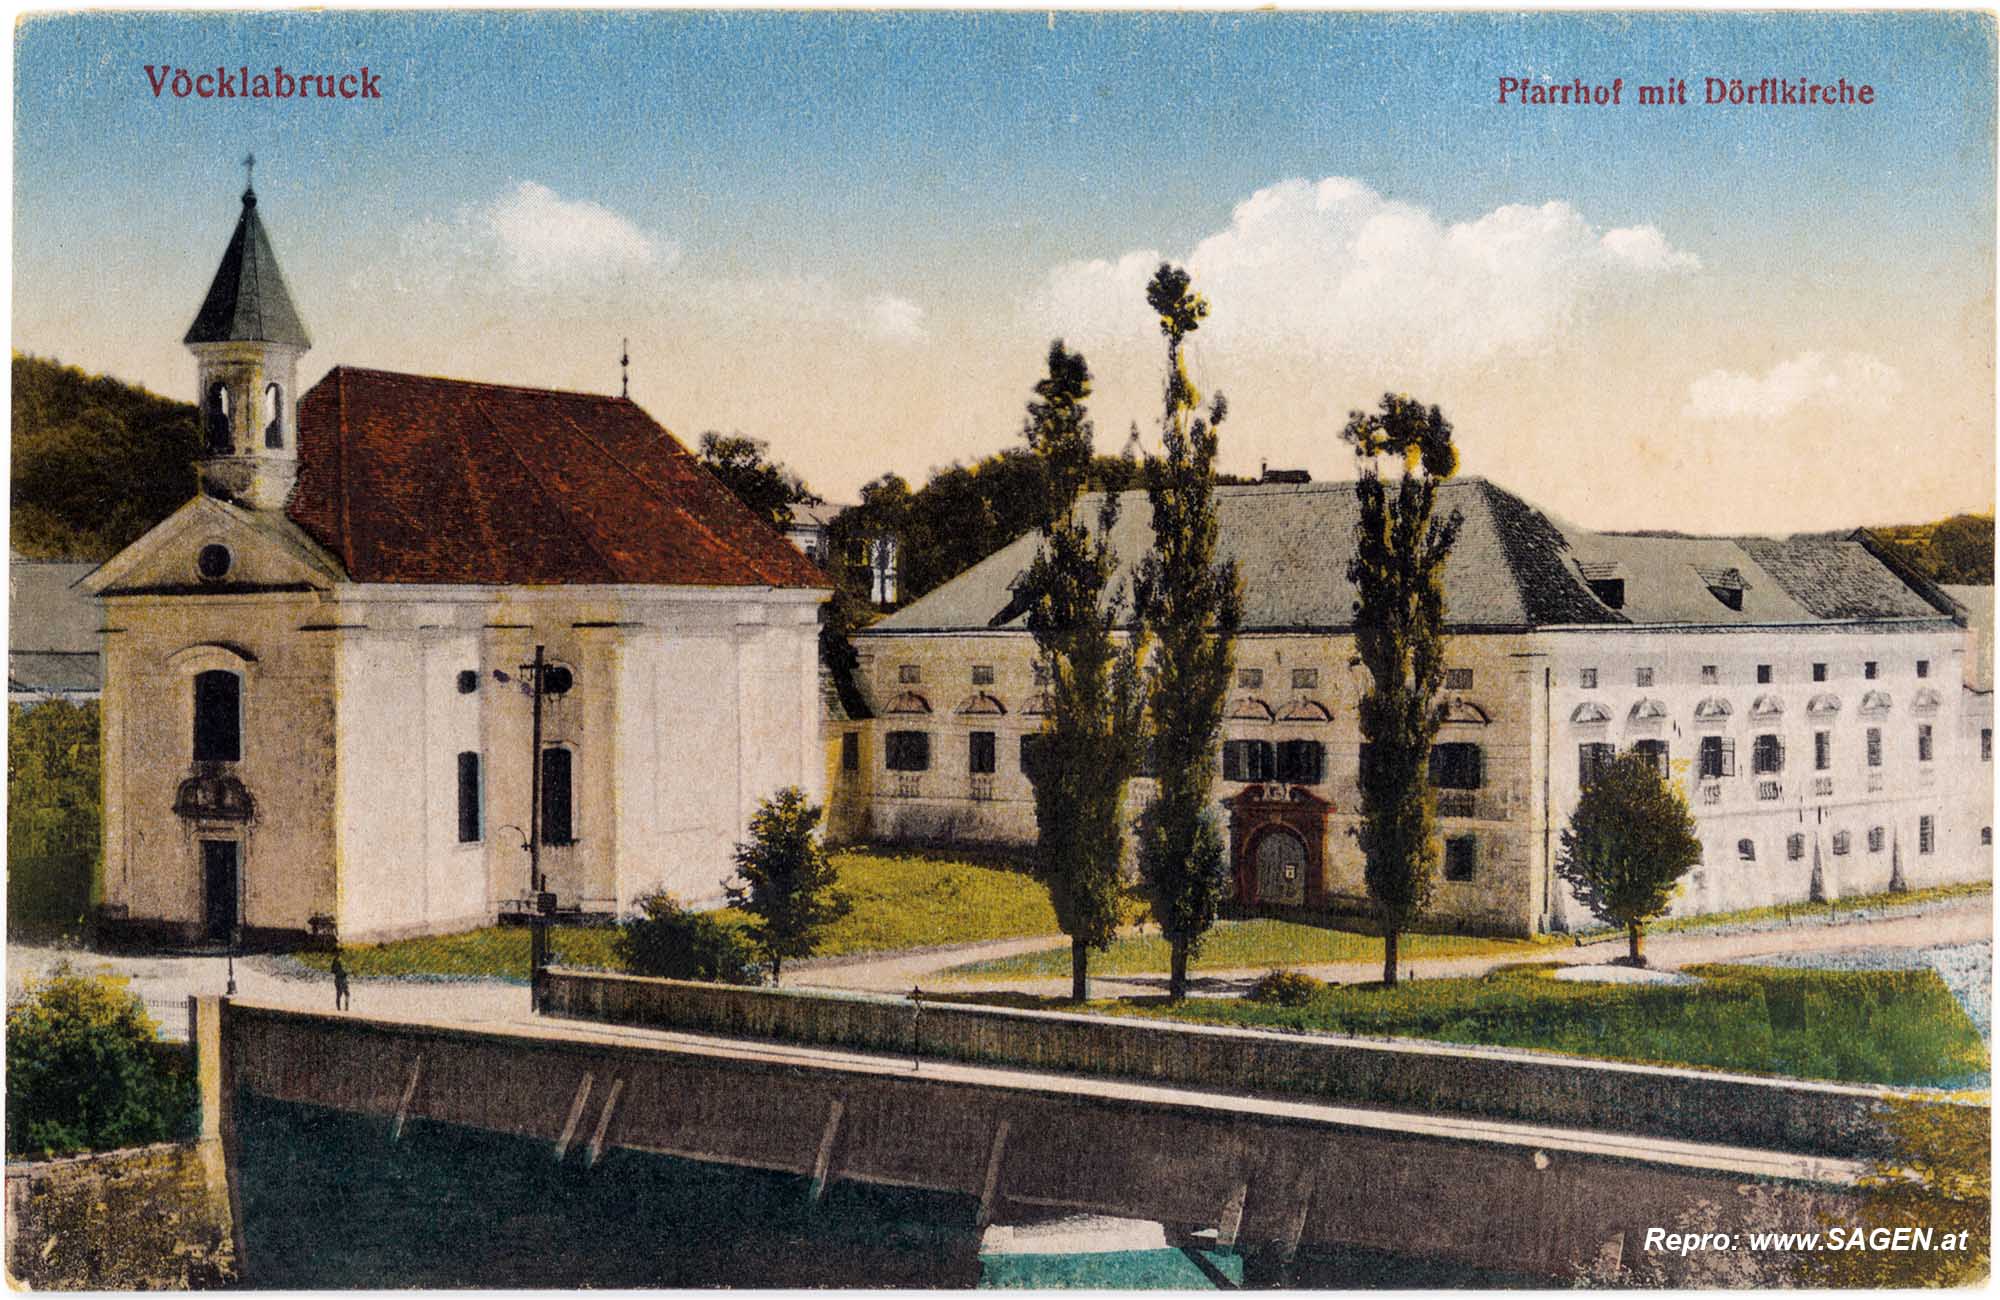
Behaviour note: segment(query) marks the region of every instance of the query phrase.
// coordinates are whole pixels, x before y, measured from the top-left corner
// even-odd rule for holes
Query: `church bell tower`
[[[259,217],[254,189],[247,179],[239,219],[201,308],[183,340],[197,360],[197,397],[202,448],[199,470],[201,492],[256,509],[282,510],[295,480],[297,464],[296,379],[299,358],[310,348],[310,340],[285,285],[275,253]]]

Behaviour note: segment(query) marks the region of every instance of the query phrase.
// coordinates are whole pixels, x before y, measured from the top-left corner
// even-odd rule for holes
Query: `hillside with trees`
[[[16,554],[36,559],[101,560],[109,558],[189,500],[197,491],[193,463],[199,453],[195,408],[107,376],[90,374],[57,361],[16,353],[12,360],[11,545]]]
[[[1995,539],[1995,515],[1987,514],[1959,514],[1930,524],[1882,526],[1871,530],[1893,544],[1904,560],[1925,577],[1943,584],[1990,585],[1994,582]]]

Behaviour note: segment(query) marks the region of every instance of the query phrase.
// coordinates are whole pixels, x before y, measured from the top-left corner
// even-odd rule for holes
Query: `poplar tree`
[[[1352,412],[1341,437],[1354,446],[1359,466],[1356,488],[1359,511],[1348,578],[1356,586],[1355,633],[1357,651],[1372,680],[1359,708],[1361,815],[1359,834],[1367,888],[1384,938],[1384,984],[1398,983],[1398,939],[1425,910],[1434,891],[1440,854],[1428,757],[1443,716],[1444,566],[1462,521],[1458,513],[1435,518],[1437,491],[1458,467],[1451,426],[1439,409],[1392,393],[1381,398],[1379,413]],[[1401,474],[1393,492],[1383,479],[1380,462],[1385,457],[1401,461]]]
[[[1030,446],[1047,463],[1047,487],[1041,513],[1041,544],[1020,588],[1040,665],[1048,677],[1048,707],[1030,771],[1038,831],[1038,871],[1047,887],[1060,927],[1072,940],[1072,1000],[1086,999],[1089,951],[1107,949],[1119,923],[1124,793],[1140,754],[1145,695],[1138,665],[1143,635],[1136,631],[1120,643],[1118,628],[1124,611],[1121,593],[1109,589],[1117,560],[1109,540],[1120,510],[1117,492],[1104,493],[1094,532],[1077,519],[1080,496],[1090,471],[1093,429],[1083,404],[1091,389],[1086,360],[1056,340],[1048,352],[1048,375],[1036,385],[1024,431]]]
[[[1142,625],[1157,644],[1146,673],[1157,790],[1139,825],[1139,859],[1156,918],[1170,945],[1170,1001],[1185,999],[1189,964],[1215,920],[1228,881],[1224,836],[1210,798],[1241,607],[1240,587],[1234,561],[1217,562],[1214,466],[1226,403],[1218,393],[1205,417],[1199,413],[1201,396],[1187,375],[1183,345],[1209,311],[1206,300],[1191,290],[1187,272],[1163,263],[1147,287],[1147,301],[1158,314],[1167,349],[1162,456],[1146,458],[1145,475],[1153,515],[1154,549],[1138,567],[1134,600]]]

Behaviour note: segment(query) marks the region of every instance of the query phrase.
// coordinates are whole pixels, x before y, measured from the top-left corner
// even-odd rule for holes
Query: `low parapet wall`
[[[1156,1022],[1135,1019],[930,1002],[880,995],[737,987],[555,969],[546,973],[543,1012],[551,1016],[1179,1084],[1249,1094],[1300,1095],[1397,1110],[1464,1115],[1845,1158],[1885,1155],[1889,1138],[1880,1120],[1884,1101],[1901,1097],[1932,1105],[1962,1105],[1936,1093],[1594,1061],[1512,1050]]]

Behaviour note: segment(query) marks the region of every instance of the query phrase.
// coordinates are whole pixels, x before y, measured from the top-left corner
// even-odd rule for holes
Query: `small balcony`
[[[1471,791],[1442,791],[1437,794],[1437,816],[1445,818],[1473,818],[1478,816],[1478,801],[1476,793]]]
[[[1698,795],[1699,803],[1705,806],[1712,806],[1719,805],[1722,801],[1722,786],[1718,781],[1701,784],[1698,788]]]
[[[916,773],[896,773],[891,788],[892,796],[900,798],[918,798],[922,796],[921,775]]]
[[[1756,798],[1760,801],[1774,801],[1781,798],[1783,791],[1782,782],[1774,779],[1760,779],[1757,784]]]
[[[1832,777],[1821,776],[1813,778],[1812,793],[1814,797],[1831,797],[1835,791]]]
[[[1885,784],[1885,778],[1883,773],[1879,771],[1871,771],[1867,774],[1866,783],[1866,790],[1871,793],[1883,791]]]
[[[974,801],[992,801],[995,797],[995,777],[990,774],[974,774],[969,776],[969,798]]]

